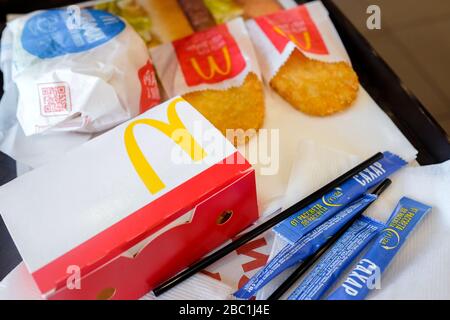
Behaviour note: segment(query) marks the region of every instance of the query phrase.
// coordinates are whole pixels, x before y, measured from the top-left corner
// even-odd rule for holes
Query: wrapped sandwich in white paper
[[[133,117],[159,102],[159,94],[151,62],[145,45],[136,32],[121,19],[103,11],[84,9],[72,14],[63,8],[55,10],[40,11],[15,19],[9,23],[6,32],[10,32],[11,79],[17,86],[19,94],[18,98],[17,117],[26,136],[49,130],[92,132],[102,131]]]

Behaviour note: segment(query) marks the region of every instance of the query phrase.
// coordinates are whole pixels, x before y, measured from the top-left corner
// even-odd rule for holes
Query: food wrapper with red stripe
[[[151,55],[155,63],[156,69],[165,91],[169,97],[207,89],[224,89],[241,86],[250,71],[261,77],[254,50],[243,20],[239,18],[232,21],[166,44],[151,49]]]
[[[257,51],[258,59],[264,79],[270,81],[293,52],[296,49],[309,58],[326,62],[350,61],[346,51],[329,17],[326,9],[320,1],[315,1],[306,4],[250,20],[246,22],[249,33]]]
[[[351,106],[357,97],[359,89],[358,76],[352,68],[344,48],[322,2],[316,1],[287,10],[256,18],[247,24],[253,41],[257,49],[264,78],[279,95],[297,109],[307,114],[315,116],[326,116],[345,110]]]
[[[264,119],[264,98],[260,72],[253,46],[242,18],[237,18],[225,24],[222,24],[175,41],[152,49],[151,54],[155,64],[157,72],[166,93],[169,97],[181,95],[218,128],[223,134],[227,134],[227,129],[253,129],[257,130],[261,127]]]

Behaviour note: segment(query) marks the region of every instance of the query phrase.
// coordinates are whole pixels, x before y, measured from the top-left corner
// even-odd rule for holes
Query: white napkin
[[[406,196],[432,206],[432,210],[412,234],[381,278],[381,290],[375,290],[369,295],[368,299],[450,299],[450,274],[449,269],[450,261],[450,160],[439,165],[415,168],[411,167],[399,172],[393,180],[392,186],[386,191],[381,200],[376,202],[368,211],[368,215],[386,221],[400,198]]]
[[[432,206],[433,210],[416,229],[397,255],[389,267],[381,277],[381,289],[373,291],[369,296],[370,299],[450,299],[450,273],[448,269],[450,262],[450,202],[447,198],[450,194],[450,161],[438,165],[419,167],[412,164],[392,176],[393,183],[383,195],[367,210],[366,214],[381,221],[386,221],[402,196],[406,196]],[[297,201],[352,167],[363,159],[358,157],[316,145],[310,142],[301,142],[299,148],[308,152],[297,153],[299,157],[295,160],[284,200],[284,207],[288,207]],[[293,270],[286,271],[261,290],[257,295],[257,299],[265,299]],[[286,244],[282,239],[275,237],[271,258]]]
[[[197,274],[158,297],[155,297],[152,292],[145,295],[141,300],[221,300],[231,296],[235,289],[220,281],[213,279],[209,276],[200,273]]]
[[[363,160],[380,151],[390,151],[400,156],[408,162],[415,159],[417,152],[391,120],[380,108],[362,87],[354,104],[351,108],[344,112],[325,117],[315,117],[307,115],[297,110],[266,86],[265,94],[266,106],[266,115],[263,127],[255,138],[251,139],[248,145],[239,147],[239,151],[251,162],[256,171],[256,177],[259,207],[261,212],[270,212],[269,207],[274,207],[284,195],[289,181],[300,176],[291,175],[293,163],[300,161],[309,166],[322,163],[327,168],[331,168],[330,173],[336,170],[335,164],[311,155],[307,155],[308,151],[302,149],[304,144],[298,145],[302,141],[309,140],[317,144],[338,150],[348,154],[352,154]],[[309,174],[301,175],[301,183],[310,190],[315,190],[314,186],[302,182]],[[326,182],[330,176],[323,172]],[[350,166],[343,166],[345,172]]]
[[[9,273],[0,283],[0,300],[43,300],[40,294],[40,292],[34,281],[32,277],[29,273],[24,263],[22,261],[18,266]]]

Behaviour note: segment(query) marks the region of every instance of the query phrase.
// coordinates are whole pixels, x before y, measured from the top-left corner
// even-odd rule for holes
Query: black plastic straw
[[[161,284],[153,290],[154,295],[158,296],[162,294],[193,275],[207,267],[256,237],[263,233],[315,201],[342,184],[344,182],[376,162],[383,158],[383,154],[379,152],[357,166],[337,178],[300,201],[289,208],[283,211],[272,218],[239,237],[227,245],[202,259]]]
[[[277,300],[283,296],[283,294],[289,290],[303,274],[305,274],[312,265],[342,236],[363,213],[373,202],[371,202],[362,210],[357,214],[342,227],[336,234],[329,238],[317,252],[306,259],[299,266],[278,288],[269,296],[267,300]],[[373,194],[379,196],[389,187],[391,183],[391,179],[387,179],[380,183],[377,187],[372,193]]]

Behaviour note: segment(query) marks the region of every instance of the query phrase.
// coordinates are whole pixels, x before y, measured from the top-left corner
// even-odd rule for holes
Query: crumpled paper
[[[17,107],[17,117],[26,136],[50,130],[57,131],[99,132],[110,128],[139,114],[141,83],[138,73],[149,61],[149,55],[146,46],[135,30],[119,18],[106,12],[91,10],[80,10],[77,15],[77,23],[71,26],[70,10],[37,11],[9,21],[3,35],[12,42],[3,41],[7,48],[2,48],[2,68],[11,63],[11,79],[17,85],[19,93]]]
[[[4,79],[4,95],[0,103],[0,150],[19,162],[31,168],[35,168],[52,160],[104,131],[137,115],[144,110],[156,104],[159,100],[159,94],[156,84],[155,76],[146,46],[135,31],[123,21],[105,13],[101,14],[102,19],[114,20],[115,25],[124,24],[124,29],[108,41],[97,46],[80,52],[71,52],[70,41],[64,41],[64,35],[69,38],[72,33],[66,35],[64,30],[53,30],[55,21],[60,15],[52,11],[38,11],[15,19],[9,22],[2,34],[0,64]],[[80,14],[81,23],[78,28],[97,27],[95,23],[90,21],[91,14],[83,10]],[[32,21],[41,21],[40,26],[47,37],[39,42],[38,33],[31,37],[29,33],[38,27],[33,24],[27,25]],[[71,53],[43,58],[40,54],[49,54],[59,50],[66,50]],[[23,48],[27,43],[36,47],[32,54]],[[96,34],[101,36],[103,29]],[[28,37],[23,36],[26,30]],[[62,16],[65,10],[60,10]],[[73,32],[74,37],[79,33]]]
[[[51,132],[30,136],[26,136],[16,117],[17,105],[17,87],[12,83],[5,92],[0,103],[0,150],[8,155],[18,162],[30,168],[27,169],[35,168],[48,162],[58,157],[73,148],[78,146],[92,138],[95,134],[72,132]]]

